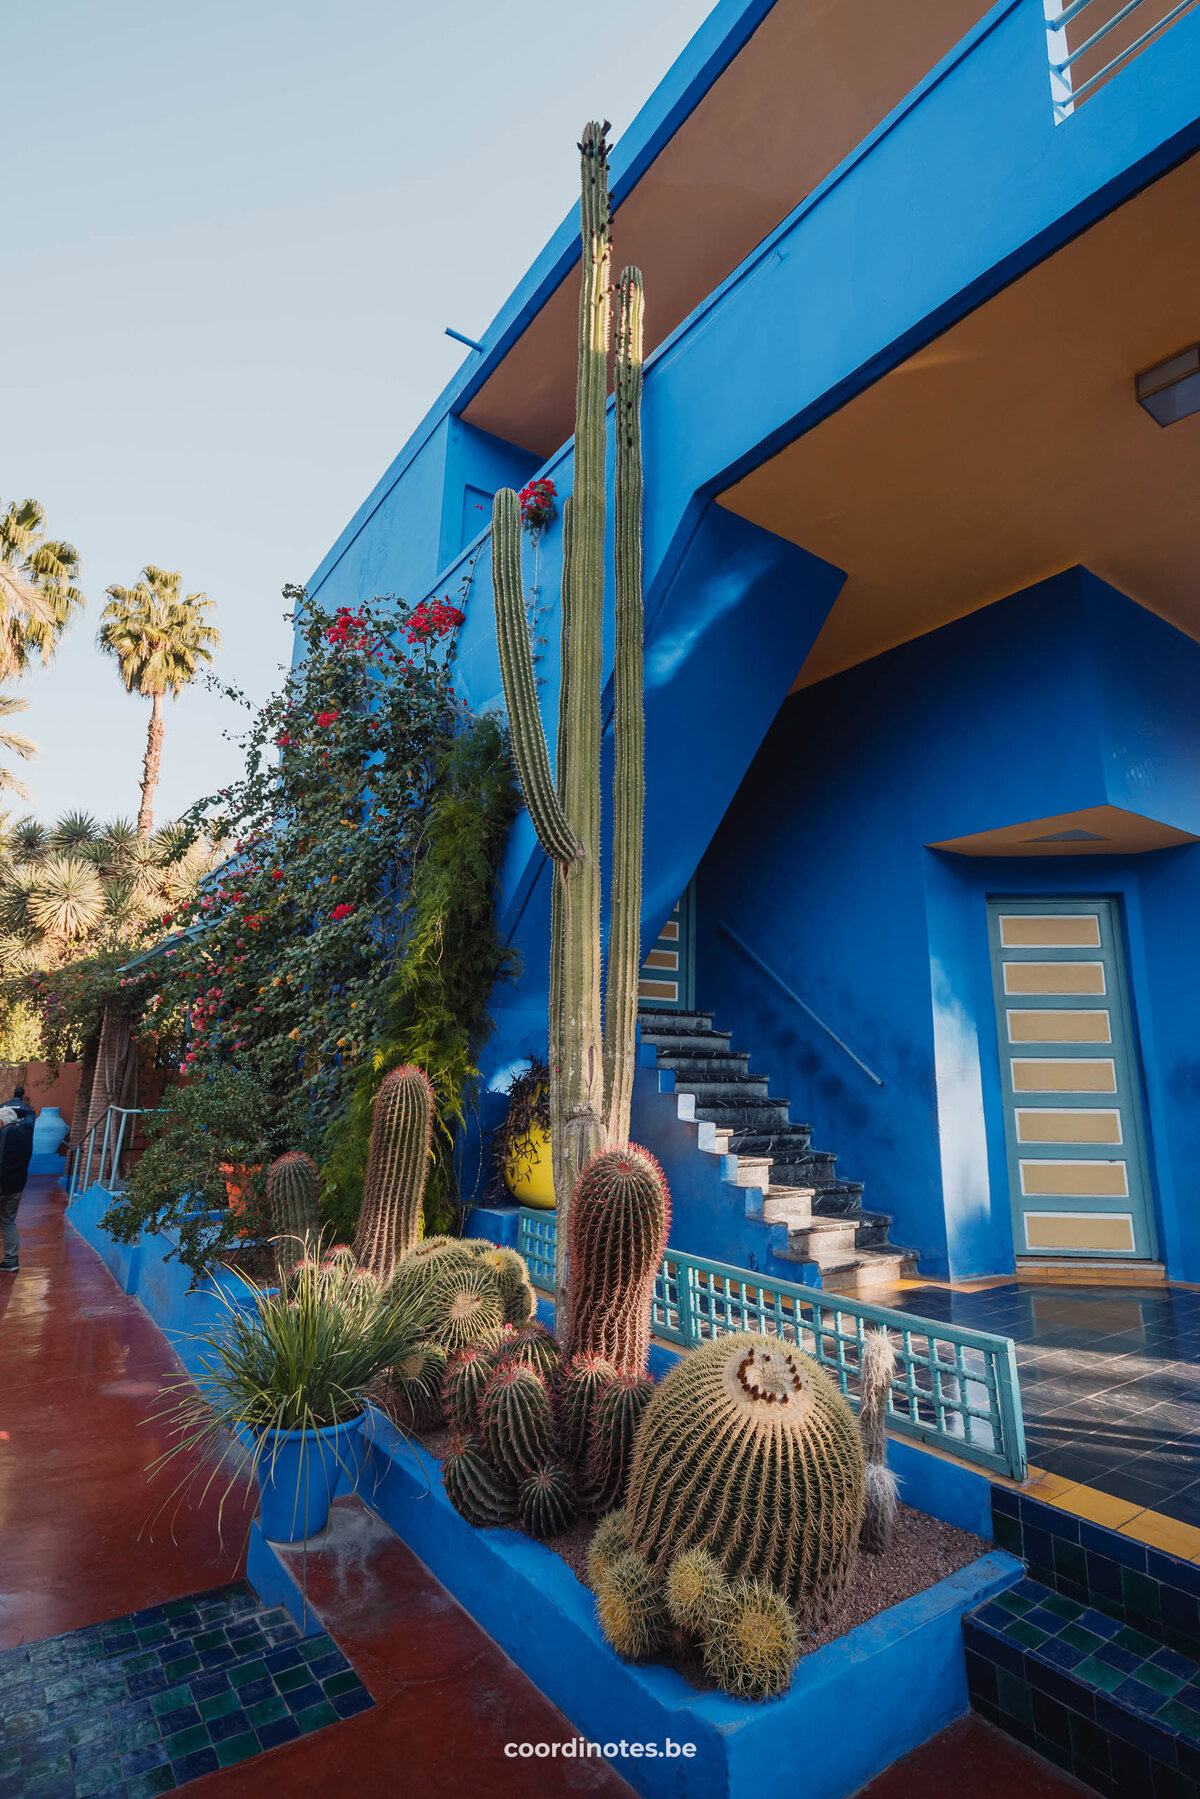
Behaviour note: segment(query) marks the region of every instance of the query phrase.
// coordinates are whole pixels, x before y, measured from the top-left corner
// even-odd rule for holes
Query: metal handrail
[[[793,988],[724,921],[719,921],[718,930],[730,941],[791,1000],[803,1010],[824,1033],[878,1086],[884,1086],[884,1080],[860,1057],[837,1034]]]
[[[896,1433],[937,1447],[1018,1480],[1026,1478],[1027,1462],[1018,1372],[1013,1339],[921,1317],[667,1248],[656,1284],[651,1316],[655,1334],[688,1350],[731,1331],[748,1330],[778,1336],[798,1346],[828,1370],[851,1405],[857,1409],[859,1372],[866,1329],[886,1328],[897,1352],[898,1373],[888,1397],[889,1426]],[[554,1212],[520,1208],[518,1245],[536,1285],[552,1288],[557,1225]]]
[[[68,1187],[68,1202],[96,1184],[111,1195],[121,1191],[120,1168],[129,1119],[142,1116],[147,1108],[111,1106],[90,1126],[74,1152]],[[96,1135],[103,1125],[103,1132],[96,1178],[93,1183],[92,1171],[96,1148]],[[114,1115],[117,1121],[115,1135],[113,1131]],[[132,1146],[136,1126],[129,1139]]]
[[[1198,4],[1200,0],[1181,0],[1078,87],[1071,87],[1067,74],[1072,65],[1089,53],[1144,4],[1146,0],[1125,0],[1105,23],[1096,28],[1083,42],[1063,56],[1050,55],[1051,78],[1058,77],[1062,85],[1061,97],[1056,99],[1056,110],[1061,118],[1068,116],[1071,110],[1103,81],[1135,56],[1179,18]],[[1052,39],[1078,17],[1094,0],[1075,0],[1054,16],[1047,9],[1046,28]]]

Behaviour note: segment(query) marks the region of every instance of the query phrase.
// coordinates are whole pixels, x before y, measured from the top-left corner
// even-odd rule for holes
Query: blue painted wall
[[[1158,1199],[1160,1245],[1175,1278],[1200,1279],[1200,1221],[1181,1186],[1200,1146],[1194,1029],[1200,985],[1191,924],[1200,909],[1200,845],[1127,856],[984,859],[931,850],[938,841],[1103,803],[1139,809],[1178,829],[1200,833],[1200,710],[1188,698],[1200,690],[1200,647],[1083,570],[1072,570],[794,696],[784,706],[698,872],[697,994],[815,1128],[814,1145],[837,1150],[842,1172],[867,1183],[866,1203],[894,1215],[894,1240],[920,1250],[924,1272],[963,1277],[1012,1269],[1012,1243],[985,903],[988,893],[1115,893],[1124,912],[1131,991],[1143,1046],[1147,1119]],[[720,934],[722,920],[758,951],[885,1081],[879,1089]]]

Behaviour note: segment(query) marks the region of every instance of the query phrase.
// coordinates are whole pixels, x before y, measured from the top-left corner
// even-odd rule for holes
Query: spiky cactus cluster
[[[385,1281],[390,1281],[400,1260],[418,1245],[422,1206],[427,1176],[435,1098],[431,1083],[422,1070],[410,1065],[388,1072],[373,1103],[369,1154],[354,1250],[359,1263]]]
[[[320,1230],[318,1204],[319,1178],[317,1167],[310,1157],[300,1152],[289,1152],[278,1158],[269,1168],[267,1178],[267,1195],[276,1242],[276,1261],[282,1277],[308,1253],[310,1245],[316,1242]]]
[[[706,1673],[730,1696],[759,1700],[774,1697],[788,1687],[799,1655],[799,1632],[793,1611],[777,1591],[761,1580],[729,1581],[717,1560],[704,1549],[687,1549],[673,1559],[661,1584],[643,1556],[630,1549],[630,1520],[626,1512],[616,1512],[603,1519],[595,1532],[588,1562],[588,1580],[595,1593],[598,1621],[615,1652],[632,1660],[669,1649],[700,1651]]]
[[[443,1474],[446,1491],[456,1509],[471,1524],[480,1528],[504,1526],[514,1523],[517,1516],[517,1496],[515,1484],[497,1472],[475,1438],[470,1436],[455,1441],[444,1459]]]
[[[602,1031],[601,990],[600,774],[605,586],[606,405],[611,303],[607,123],[591,122],[583,129],[581,152],[581,255],[573,493],[564,505],[557,755],[553,774],[538,698],[521,563],[521,519],[517,495],[508,488],[495,494],[492,523],[492,566],[498,649],[516,764],[530,817],[553,866],[549,1014],[551,1148],[559,1229],[555,1285],[556,1329],[562,1343],[578,1349],[596,1346],[575,1337],[569,1302],[580,1289],[568,1279],[571,1248],[569,1221],[579,1175],[596,1151],[628,1143],[634,1065],[641,905],[644,795],[644,622],[642,544],[643,485],[641,437],[643,298],[640,272],[627,267],[619,283],[615,375],[614,671],[611,902]]]
[[[886,1428],[888,1396],[895,1375],[896,1352],[886,1329],[879,1329],[865,1334],[860,1359],[860,1399],[859,1428],[866,1458],[864,1515],[860,1535],[860,1547],[867,1553],[882,1555],[890,1549],[898,1509],[897,1478],[888,1465]]]
[[[779,1339],[737,1332],[717,1339],[686,1356],[659,1385],[639,1424],[625,1503],[630,1536],[660,1581],[677,1554],[697,1547],[711,1553],[731,1581],[743,1577],[768,1582],[814,1626],[823,1623],[840,1603],[851,1570],[863,1514],[864,1458],[854,1418],[840,1391],[816,1363]]]
[[[444,1422],[443,1389],[448,1360],[446,1350],[439,1344],[427,1341],[415,1344],[389,1371],[387,1379],[400,1421],[418,1430],[432,1429]]]
[[[570,1295],[571,1341],[575,1351],[601,1356],[623,1372],[644,1375],[647,1366],[654,1285],[666,1246],[670,1214],[669,1191],[660,1166],[647,1151],[635,1145],[599,1152],[588,1161],[577,1182],[570,1213]]]
[[[521,1520],[533,1535],[557,1535],[571,1523],[580,1509],[594,1514],[620,1502],[626,1483],[636,1425],[654,1390],[647,1376],[623,1375],[598,1357],[583,1356],[564,1363],[555,1339],[542,1325],[532,1322],[517,1328],[506,1326],[491,1339],[470,1343],[451,1357],[443,1385],[444,1408],[474,1455],[486,1457],[498,1484],[518,1489]],[[481,1508],[473,1490],[457,1477],[446,1481],[448,1496],[471,1522],[478,1522]]]

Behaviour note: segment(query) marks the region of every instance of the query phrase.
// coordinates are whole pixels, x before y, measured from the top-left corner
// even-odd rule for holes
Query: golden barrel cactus
[[[743,1578],[769,1583],[815,1625],[826,1620],[839,1605],[853,1564],[864,1506],[864,1455],[853,1414],[837,1387],[816,1363],[779,1338],[739,1333],[721,1337],[685,1357],[657,1388],[638,1427],[625,1507],[628,1534],[660,1583],[681,1551],[704,1548],[732,1580]]]

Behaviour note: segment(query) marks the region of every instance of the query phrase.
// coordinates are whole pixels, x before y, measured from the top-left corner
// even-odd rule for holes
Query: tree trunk
[[[161,762],[161,751],[164,729],[161,693],[154,693],[152,701],[152,713],[148,734],[141,786],[142,797],[137,826],[139,838],[144,842],[150,838],[153,822],[153,799],[159,779]]]

